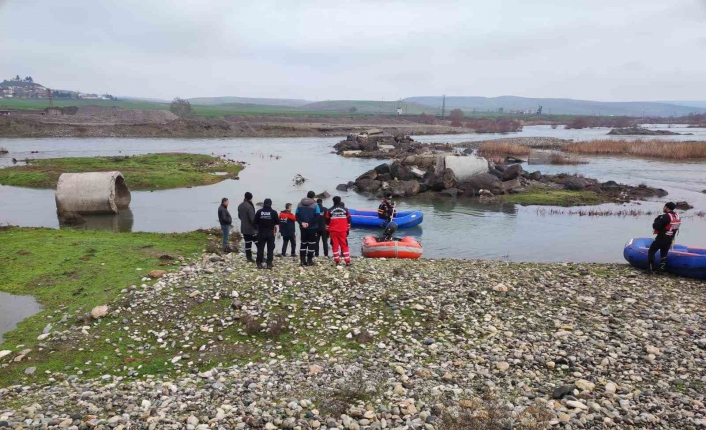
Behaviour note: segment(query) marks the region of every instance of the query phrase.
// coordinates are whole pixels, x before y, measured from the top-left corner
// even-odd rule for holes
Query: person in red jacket
[[[341,261],[341,257],[339,254],[339,249],[347,266],[351,266],[351,261],[347,237],[350,231],[351,222],[351,218],[350,214],[341,201],[340,195],[333,198],[334,205],[329,209],[325,213],[326,224],[332,244],[332,248],[335,264],[339,265]]]

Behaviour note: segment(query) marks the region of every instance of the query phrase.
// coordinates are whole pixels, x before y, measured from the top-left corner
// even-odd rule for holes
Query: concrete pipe
[[[87,173],[64,173],[59,177],[55,196],[58,214],[70,212],[82,214],[118,214],[119,210],[128,208],[131,200],[131,194],[120,172],[91,172]]]

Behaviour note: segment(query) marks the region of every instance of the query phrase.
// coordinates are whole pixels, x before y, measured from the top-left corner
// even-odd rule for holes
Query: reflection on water
[[[3,341],[3,334],[14,329],[20,321],[37,313],[41,310],[40,306],[32,296],[21,296],[0,292],[0,345]]]
[[[133,192],[130,209],[117,216],[87,217],[86,229],[100,228],[115,231],[139,231],[180,232],[217,226],[217,208],[223,196],[230,199],[237,229],[236,209],[246,191],[253,192],[256,203],[271,197],[275,210],[281,210],[286,202],[296,205],[308,190],[341,195],[348,208],[376,209],[378,199],[350,192],[336,192],[336,185],[347,182],[382,162],[378,160],[348,159],[332,154],[332,147],[340,138],[329,138],[152,139],[0,139],[0,144],[18,157],[68,157],[73,156],[128,155],[155,152],[183,152],[226,155],[230,159],[247,161],[248,165],[240,174],[241,181],[228,180],[209,186],[150,192]],[[506,258],[523,261],[576,261],[621,262],[624,243],[630,238],[651,235],[651,218],[596,218],[561,216],[539,216],[533,208],[523,208],[512,205],[487,205],[461,198],[419,196],[399,203],[400,210],[419,209],[424,212],[424,223],[418,228],[399,232],[415,236],[423,244],[425,257],[482,258]],[[596,157],[589,164],[577,166],[541,166],[543,173],[568,172],[635,185],[642,183],[667,189],[672,200],[687,200],[699,210],[706,210],[706,195],[700,193],[706,186],[706,163],[677,163],[654,160]],[[0,186],[0,224],[58,227],[53,191]],[[686,218],[681,237],[690,244],[706,246],[706,220]],[[373,229],[353,229],[349,240],[354,254],[359,253],[363,236],[380,233]],[[452,140],[463,141],[480,135],[421,137],[424,141]],[[662,207],[664,201],[653,201],[634,206],[639,209],[656,211]],[[526,127],[521,135],[543,135],[551,127]],[[555,130],[573,135],[598,133],[594,130]],[[297,173],[307,178],[305,185],[297,186],[291,181]],[[604,205],[605,209],[620,209],[621,205]]]
[[[85,230],[105,230],[115,232],[131,232],[133,229],[134,219],[132,209],[123,209],[116,215],[111,214],[95,215],[84,215],[85,223],[71,228],[75,228]]]

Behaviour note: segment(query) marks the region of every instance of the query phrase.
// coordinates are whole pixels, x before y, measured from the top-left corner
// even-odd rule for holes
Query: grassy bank
[[[37,159],[30,160],[30,164],[26,165],[0,169],[0,185],[7,185],[38,188],[55,188],[59,176],[63,173],[73,173],[103,171],[121,171],[129,187],[133,190],[155,190],[207,185],[219,182],[225,179],[235,178],[243,167],[239,164],[208,155],[198,154],[164,153],[162,154],[150,154],[127,157],[104,157]],[[226,172],[217,176],[216,172]]]
[[[196,232],[185,234],[115,233],[100,231],[37,229],[6,227],[0,230],[0,290],[8,293],[35,296],[44,308],[42,312],[20,323],[17,329],[4,335],[5,340],[0,349],[15,349],[17,345],[25,345],[20,349],[33,349],[29,361],[0,372],[0,386],[7,386],[26,367],[41,364],[41,370],[57,371],[67,366],[80,366],[87,361],[102,360],[105,355],[113,357],[112,363],[117,365],[113,346],[87,336],[81,343],[86,347],[78,350],[60,347],[49,351],[39,346],[42,342],[37,337],[48,323],[56,324],[65,314],[70,316],[69,325],[84,325],[83,319],[79,318],[94,307],[111,302],[128,286],[141,284],[141,279],[154,269],[175,270],[179,267],[179,256],[190,257],[202,251],[207,245],[207,234]]]
[[[649,158],[656,158],[680,160],[695,159],[706,159],[706,142],[679,142],[667,140],[640,140],[630,141],[602,139],[589,141],[572,143],[564,146],[563,150],[572,153],[590,155],[625,155]]]
[[[547,188],[539,186],[529,187],[525,193],[507,195],[502,197],[504,202],[523,205],[561,206],[562,207],[592,205],[596,205],[613,201],[614,200],[606,196],[602,196],[591,191],[575,191],[560,189]]]

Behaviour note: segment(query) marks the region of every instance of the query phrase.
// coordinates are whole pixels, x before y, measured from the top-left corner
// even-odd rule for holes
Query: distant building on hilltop
[[[0,83],[0,91],[2,91],[2,95],[6,97],[23,98],[47,98],[47,89],[43,86],[32,81],[20,80],[5,80]]]

